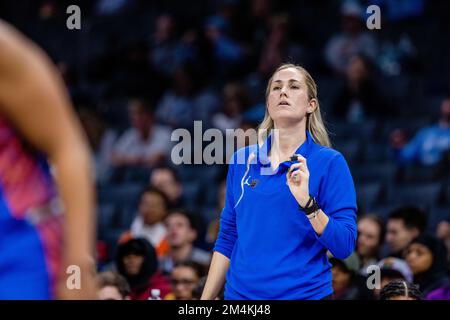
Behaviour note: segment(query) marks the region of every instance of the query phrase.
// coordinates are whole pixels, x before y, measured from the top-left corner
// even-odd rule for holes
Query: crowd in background
[[[271,73],[283,62],[295,62],[309,70],[318,84],[319,98],[334,148],[343,153],[350,166],[358,196],[358,241],[354,254],[344,261],[331,257],[334,299],[387,299],[406,296],[412,299],[450,299],[449,257],[450,241],[450,64],[447,57],[450,50],[449,13],[443,2],[428,0],[324,1],[222,0],[176,1],[112,0],[78,1],[81,11],[81,30],[68,30],[66,8],[75,1],[40,0],[0,3],[0,15],[38,43],[51,56],[64,80],[90,143],[98,193],[98,229],[97,256],[101,299],[199,299],[219,226],[220,213],[224,203],[227,165],[173,165],[171,132],[178,127],[193,131],[194,120],[202,121],[203,130],[214,127],[223,130],[256,128],[265,113],[265,86]],[[368,4],[379,4],[382,13],[381,30],[369,30],[366,26]],[[371,265],[380,267],[382,291],[367,288],[368,270]]]

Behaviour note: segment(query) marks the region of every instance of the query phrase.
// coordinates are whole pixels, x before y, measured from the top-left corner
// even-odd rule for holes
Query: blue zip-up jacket
[[[329,222],[321,236],[317,235],[307,217],[299,208],[298,204],[286,183],[286,172],[293,162],[289,161],[281,163],[278,170],[272,171],[267,155],[270,150],[271,135],[261,147],[254,145],[240,149],[234,154],[228,170],[225,206],[221,215],[220,229],[214,250],[230,258],[230,266],[227,272],[225,288],[225,299],[321,299],[333,293],[331,278],[331,267],[326,254],[328,249],[336,258],[345,259],[353,252],[357,236],[356,217],[356,196],[353,180],[345,159],[338,151],[316,144],[307,130],[307,139],[296,152],[306,158],[310,174],[309,183],[309,192],[317,201],[324,213],[329,217]]]

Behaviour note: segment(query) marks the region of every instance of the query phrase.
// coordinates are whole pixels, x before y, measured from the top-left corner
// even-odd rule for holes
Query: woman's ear
[[[317,106],[317,100],[313,98],[313,99],[310,100],[307,110],[308,113],[312,113],[316,110]]]

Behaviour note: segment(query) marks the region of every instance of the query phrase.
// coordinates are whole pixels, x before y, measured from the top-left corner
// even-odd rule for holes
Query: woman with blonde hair
[[[309,73],[302,67],[291,64],[283,64],[275,71],[269,81],[266,92],[266,116],[260,126],[260,143],[237,150],[230,162],[227,179],[226,201],[221,216],[220,229],[202,299],[215,299],[225,282],[225,299],[328,299],[332,297],[331,267],[327,257],[328,250],[338,259],[345,259],[354,251],[356,237],[356,196],[353,181],[345,159],[338,151],[332,149],[328,135],[322,119],[317,96],[317,86]]]

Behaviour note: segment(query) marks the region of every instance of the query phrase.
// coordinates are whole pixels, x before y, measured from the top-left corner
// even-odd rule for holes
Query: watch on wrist
[[[320,208],[314,197],[313,198],[310,194],[310,198],[304,208],[300,204],[299,206],[300,208],[307,216],[319,210],[320,210]]]

